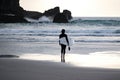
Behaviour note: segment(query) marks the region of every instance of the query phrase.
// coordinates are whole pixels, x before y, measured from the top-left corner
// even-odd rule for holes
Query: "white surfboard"
[[[61,45],[62,44],[67,46],[72,46],[74,44],[74,40],[72,38],[68,37],[69,45],[68,45],[67,41],[65,37],[63,37],[59,39]]]

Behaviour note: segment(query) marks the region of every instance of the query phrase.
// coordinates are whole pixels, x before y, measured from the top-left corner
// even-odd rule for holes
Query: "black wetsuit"
[[[66,45],[62,44],[60,44],[60,41],[59,43],[61,46],[61,53],[64,54],[66,53]],[[69,43],[68,38],[66,34],[60,34],[59,37],[59,39],[65,37],[68,44],[69,46]]]

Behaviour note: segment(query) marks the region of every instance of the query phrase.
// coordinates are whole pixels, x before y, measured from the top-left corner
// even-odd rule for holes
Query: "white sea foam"
[[[31,41],[31,40],[36,42],[37,41],[39,42],[40,41],[44,42],[44,38],[42,38],[43,36],[47,38],[48,42],[50,41],[50,43],[52,39],[49,39],[48,38],[46,37],[52,38],[52,37],[56,37],[56,39],[54,38],[54,40],[51,42],[57,41],[58,41],[58,35],[62,32],[60,32],[62,28],[66,29],[66,33],[73,38],[77,42],[114,42],[119,43],[120,41],[120,27],[118,26],[81,26],[74,24],[75,25],[71,24],[62,24],[46,23],[30,23],[22,24],[18,23],[20,24],[0,24],[1,27],[0,32],[0,41]],[[41,38],[38,38],[39,37]]]
[[[52,22],[52,21],[49,17],[43,16],[41,17],[40,17],[38,21],[41,22]]]
[[[43,22],[41,23],[48,22],[52,22],[52,21],[49,17],[43,16],[38,19],[39,20],[30,18],[25,17],[26,20],[30,22],[36,23]]]

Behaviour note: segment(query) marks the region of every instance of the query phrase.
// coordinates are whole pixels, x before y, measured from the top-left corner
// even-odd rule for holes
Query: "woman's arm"
[[[59,36],[59,46],[60,44],[60,34]]]

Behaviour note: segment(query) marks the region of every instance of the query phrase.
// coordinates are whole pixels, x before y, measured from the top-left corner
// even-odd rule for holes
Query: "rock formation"
[[[71,12],[68,10],[63,10],[63,12],[62,13],[58,13],[57,16],[56,14],[53,20],[54,23],[68,23],[71,18],[72,20]]]
[[[67,17],[68,20],[72,19],[71,11],[67,10],[63,10],[63,14]]]
[[[15,14],[19,16],[22,16],[23,15],[23,11],[22,13],[23,10],[24,9],[19,6],[19,0],[0,0],[0,10],[1,14]]]
[[[30,18],[34,19],[38,19],[43,16],[45,16],[53,20],[53,18],[54,18],[56,14],[60,13],[60,11],[59,7],[57,7],[47,10],[43,13],[32,11],[25,11],[24,16]]]
[[[21,7],[20,6],[19,1],[21,0],[0,0],[0,23],[11,23],[22,22],[26,22],[28,21],[23,18],[26,17],[34,19],[38,19],[43,16],[45,16],[51,19],[52,20],[54,21],[52,22],[63,23],[61,22],[65,23],[72,18],[71,13],[69,10],[64,10],[63,13],[60,13],[60,8],[58,7],[53,8],[48,10],[43,13],[32,11],[27,11],[25,10]]]
[[[50,17],[53,21],[55,23],[68,23],[68,20],[72,19],[71,12],[68,10],[64,10],[61,14],[60,12],[60,8],[58,7],[54,7],[56,8],[50,9],[49,10],[44,12],[43,15],[47,17]]]
[[[25,11],[24,14],[25,17],[34,19],[38,19],[43,16],[43,13],[42,13],[35,11]]]
[[[59,7],[54,7],[56,8],[50,9],[48,10],[43,13],[44,16],[49,17],[53,17],[53,19],[55,15],[59,13],[60,13],[60,11]]]
[[[54,18],[53,22],[56,23],[68,23],[68,20],[66,16],[62,13],[58,13]]]
[[[19,6],[19,0],[0,0],[0,22],[3,23],[16,22],[27,22],[24,18],[24,12],[23,8]]]

